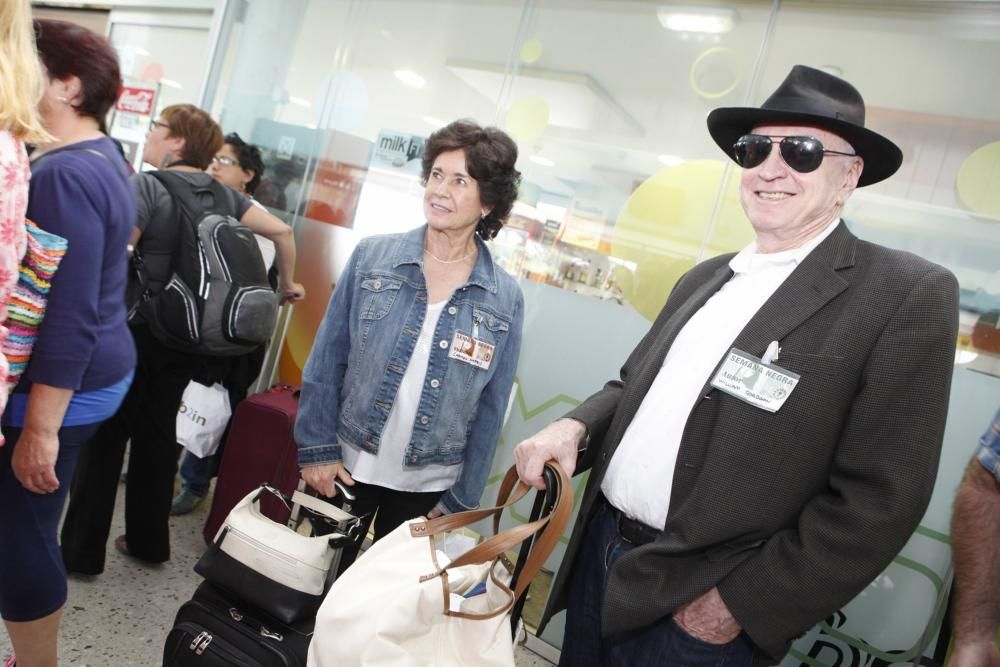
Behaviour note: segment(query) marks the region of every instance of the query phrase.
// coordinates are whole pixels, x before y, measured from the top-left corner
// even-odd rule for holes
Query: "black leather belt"
[[[614,518],[619,536],[626,541],[636,546],[648,544],[658,538],[662,532],[634,519],[629,518],[622,512],[609,503],[604,499]]]

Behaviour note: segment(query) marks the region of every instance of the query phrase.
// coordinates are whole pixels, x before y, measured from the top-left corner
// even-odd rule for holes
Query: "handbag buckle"
[[[260,492],[267,491],[279,499],[289,511],[293,510],[290,504],[290,499],[278,489],[264,482],[259,488],[259,492],[254,498],[255,503],[260,497]]]
[[[229,614],[234,622],[241,622],[243,619],[243,615],[235,608],[229,608]]]
[[[283,636],[279,633],[274,632],[270,631],[265,627],[261,625],[260,632],[261,636],[280,642],[283,641]]]

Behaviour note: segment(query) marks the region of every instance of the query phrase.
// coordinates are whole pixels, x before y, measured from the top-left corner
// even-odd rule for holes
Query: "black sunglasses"
[[[772,139],[779,139],[780,154],[785,163],[797,172],[806,173],[816,170],[821,164],[825,155],[856,156],[856,153],[848,153],[824,149],[822,143],[813,137],[776,135],[772,136],[753,134],[746,134],[739,138],[733,146],[733,157],[740,166],[746,169],[753,168],[763,163],[770,153],[773,143]]]

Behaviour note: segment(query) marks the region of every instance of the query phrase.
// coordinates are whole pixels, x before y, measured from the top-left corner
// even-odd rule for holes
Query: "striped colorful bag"
[[[67,239],[43,230],[30,220],[26,220],[27,248],[19,269],[18,281],[10,296],[7,306],[8,317],[6,323],[8,335],[1,348],[9,363],[9,371],[6,388],[8,393],[12,391],[26,368],[44,315],[52,278],[65,254],[68,243]]]

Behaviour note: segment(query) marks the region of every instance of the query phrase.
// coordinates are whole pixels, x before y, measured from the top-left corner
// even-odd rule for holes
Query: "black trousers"
[[[374,520],[374,530],[373,541],[377,541],[408,520],[425,515],[434,507],[442,495],[442,491],[432,492],[412,492],[400,491],[356,481],[355,485],[349,488],[356,497],[349,510],[355,516],[363,517],[361,534],[365,536]],[[356,560],[360,545],[343,549],[338,574],[342,572]],[[331,501],[338,506],[342,506],[342,499],[339,495]]]
[[[192,355],[172,350],[153,337],[145,325],[132,328],[138,354],[136,373],[132,386],[117,414],[104,423],[92,439],[83,446],[70,492],[70,500],[61,534],[63,560],[68,571],[86,574],[97,574],[103,571],[106,550],[126,445],[131,440],[125,503],[125,521],[128,549],[133,556],[151,562],[163,562],[170,558],[169,515],[180,447],[176,442],[176,415],[187,383],[196,378],[210,383],[222,379],[231,364],[230,358]]]

